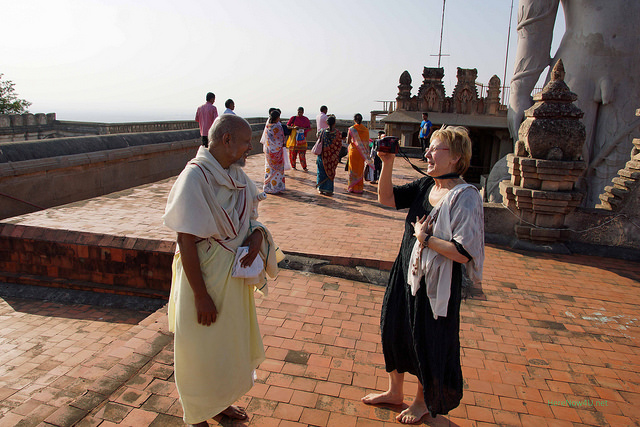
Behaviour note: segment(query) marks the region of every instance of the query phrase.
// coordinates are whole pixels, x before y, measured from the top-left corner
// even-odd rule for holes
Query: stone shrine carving
[[[543,91],[533,97],[535,104],[524,112],[526,118],[519,128],[519,142],[524,143],[525,148],[531,157],[552,160],[580,160],[582,156],[582,150],[585,140],[585,127],[580,120],[584,114],[573,102],[577,100],[577,95],[570,91],[564,80],[565,76],[563,63],[560,59],[556,64],[551,74],[551,81],[544,87]],[[516,146],[516,153],[521,150]]]
[[[617,176],[612,179],[611,185],[605,186],[604,191],[599,197],[600,203],[595,207],[597,208],[619,212],[626,210],[637,213],[640,212],[640,199],[637,195],[640,189],[640,138],[634,138],[632,141],[633,147],[631,153],[631,157],[623,169],[619,170]],[[637,109],[635,115],[640,117],[640,109]]]
[[[422,75],[423,81],[416,96],[411,97],[411,75],[405,70],[400,77],[396,102],[398,110],[429,112],[485,115],[506,116],[507,112],[500,104],[501,81],[495,74],[491,79],[487,87],[476,83],[477,69],[469,69],[457,68],[457,75],[458,81],[450,98],[446,96],[443,80],[444,76],[444,68],[434,68],[424,67]],[[478,86],[487,88],[485,98],[478,95]]]
[[[512,180],[500,182],[500,192],[503,197],[503,203],[520,217],[521,223],[515,226],[515,231],[518,238],[540,243],[559,242],[568,239],[568,231],[564,225],[566,216],[580,204],[584,194],[575,190],[575,183],[586,168],[586,163],[580,159],[585,137],[584,125],[578,120],[584,115],[573,103],[578,97],[569,90],[564,80],[565,75],[562,61],[559,60],[553,70],[552,79],[541,92],[534,97],[536,104],[525,112],[526,119],[520,127],[514,153],[507,156],[507,163]]]
[[[476,111],[476,105],[478,101],[478,96],[475,84],[475,81],[477,77],[477,69],[464,69],[457,67],[457,80],[458,80],[453,92],[454,108],[454,112],[460,114],[470,114]]]

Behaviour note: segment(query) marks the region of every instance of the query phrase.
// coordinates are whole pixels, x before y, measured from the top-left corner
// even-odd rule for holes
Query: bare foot
[[[381,404],[402,405],[403,403],[403,394],[392,393],[391,391],[387,391],[382,393],[373,393],[369,394],[361,399],[363,403],[371,405]]]
[[[249,417],[248,416],[245,409],[241,407],[233,405],[230,405],[228,408],[221,412],[221,414],[222,414],[229,417],[233,419],[242,420],[246,419]]]
[[[427,414],[428,414],[428,410],[424,402],[416,403],[415,401],[413,404],[401,412],[396,418],[400,423],[407,424],[414,424],[419,423],[422,418]]]

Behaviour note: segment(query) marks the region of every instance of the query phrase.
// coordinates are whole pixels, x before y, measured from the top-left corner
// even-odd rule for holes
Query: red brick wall
[[[0,224],[0,281],[124,294],[168,298],[171,282],[171,266],[176,242],[123,237],[9,224]]]

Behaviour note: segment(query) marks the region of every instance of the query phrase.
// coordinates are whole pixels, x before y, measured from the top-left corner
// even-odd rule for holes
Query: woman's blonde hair
[[[472,143],[469,137],[468,131],[465,127],[457,126],[449,126],[444,125],[439,129],[434,131],[430,139],[430,142],[437,138],[447,145],[450,150],[451,156],[460,156],[455,172],[462,176],[466,172],[470,165],[472,153]]]

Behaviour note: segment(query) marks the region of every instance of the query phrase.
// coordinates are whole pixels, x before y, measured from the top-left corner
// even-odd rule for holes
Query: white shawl
[[[163,219],[166,226],[178,232],[191,234],[204,239],[212,237],[216,240],[229,243],[228,247],[234,250],[243,242],[234,242],[241,232],[248,229],[250,219],[257,218],[257,203],[253,203],[257,196],[257,189],[253,183],[239,166],[231,165],[228,170],[224,169],[205,147],[200,147],[195,158],[191,160],[177,179],[169,195]],[[247,236],[242,235],[241,240]]]
[[[454,240],[463,246],[472,258],[469,262],[465,264],[467,273],[472,282],[476,284],[481,282],[484,257],[484,225],[482,200],[476,188],[469,184],[460,184],[450,190],[433,209],[429,216],[435,219],[433,236],[447,241]],[[425,248],[420,252],[420,244],[416,239],[411,256],[407,276],[412,293],[415,297],[420,285],[421,278],[425,275],[426,291],[435,320],[439,316],[446,317],[451,289],[451,282],[453,261],[433,250]],[[417,265],[415,272],[413,265]]]
[[[278,274],[277,263],[283,258],[282,253],[273,241],[272,237],[266,227],[257,221],[258,211],[257,187],[240,166],[231,165],[228,170],[223,168],[206,147],[200,147],[195,158],[191,160],[177,179],[169,194],[163,219],[166,226],[177,232],[191,234],[204,239],[213,239],[228,251],[234,253],[248,235],[256,228],[261,229],[264,238],[260,253],[265,265],[265,271],[272,277]],[[245,283],[260,286],[259,282],[267,283],[263,272],[258,278],[245,279]]]

